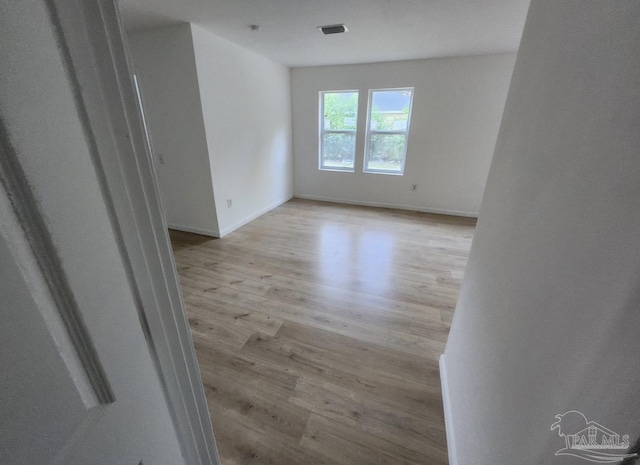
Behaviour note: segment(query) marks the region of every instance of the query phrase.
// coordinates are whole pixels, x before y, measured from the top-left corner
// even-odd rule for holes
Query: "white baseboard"
[[[290,195],[284,199],[277,202],[255,213],[228,227],[221,229],[219,237],[222,237],[245,225],[250,222],[268,212],[292,199],[294,195]]]
[[[448,451],[449,465],[458,465],[457,457],[456,446],[452,421],[452,416],[449,392],[449,388],[445,357],[443,353],[439,359],[439,363],[443,403],[447,444]]]
[[[357,201],[346,199],[335,198],[320,196],[316,196],[301,194],[294,194],[293,197],[303,199],[322,201],[345,204],[395,209],[415,211],[438,214],[457,216],[474,218],[478,218],[478,212],[473,212],[429,208],[418,206],[385,203],[364,201]]]
[[[168,223],[167,226],[170,229],[180,231],[193,233],[217,238],[221,236],[217,230],[212,230],[197,228],[175,224],[176,223]]]

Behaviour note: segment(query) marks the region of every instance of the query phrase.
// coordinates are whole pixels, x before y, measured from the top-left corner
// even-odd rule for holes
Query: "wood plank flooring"
[[[223,465],[258,464],[291,465],[356,465],[447,464],[447,455],[437,357],[443,352],[475,225],[475,220],[422,213],[292,200],[220,240],[171,230],[172,243],[218,446]]]

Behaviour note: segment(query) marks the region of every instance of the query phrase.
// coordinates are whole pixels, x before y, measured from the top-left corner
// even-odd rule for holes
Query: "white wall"
[[[291,198],[293,191],[291,141],[291,113],[290,74],[288,68],[219,37],[197,25],[192,25],[193,41],[213,180],[220,233],[224,235]],[[227,199],[232,199],[232,208],[227,207]]]
[[[475,216],[479,209],[515,60],[515,54],[496,55],[369,64],[300,68],[292,69],[294,173],[294,195],[301,197],[398,207]],[[368,89],[391,87],[415,87],[406,165],[404,176],[362,173]],[[360,89],[360,98],[355,173],[318,171],[318,120],[319,90]],[[417,191],[411,191],[412,184],[417,184]]]
[[[596,0],[533,0],[526,24],[471,253],[444,358],[449,391],[450,423],[456,442],[457,464],[577,464],[580,459],[553,456],[565,443],[550,427],[556,415],[574,409],[616,432],[630,435],[632,445],[640,435],[640,360],[638,348],[640,329],[640,130],[640,4],[635,0],[600,1]]]
[[[160,191],[168,223],[171,228],[215,236],[219,234],[208,154],[190,25],[183,24],[142,31],[129,34],[129,43],[141,88],[147,122],[156,163]]]

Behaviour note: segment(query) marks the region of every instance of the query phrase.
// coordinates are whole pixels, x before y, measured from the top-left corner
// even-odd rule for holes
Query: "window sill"
[[[353,173],[356,171],[352,169],[351,170],[347,169],[331,168],[318,168],[319,171],[338,172],[349,173]]]
[[[363,170],[363,173],[368,174],[379,174],[384,175],[399,176],[403,176],[405,172],[395,172],[387,171],[369,170]]]

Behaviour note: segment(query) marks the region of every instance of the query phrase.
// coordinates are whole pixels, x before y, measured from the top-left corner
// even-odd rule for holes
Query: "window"
[[[326,170],[335,170],[353,172],[355,155],[357,120],[358,98],[358,91],[332,91],[330,92],[320,92],[320,142],[319,169]]]
[[[403,88],[399,89],[369,90],[369,104],[365,148],[364,171],[370,173],[395,174],[403,175],[404,171],[412,104],[413,88]]]

